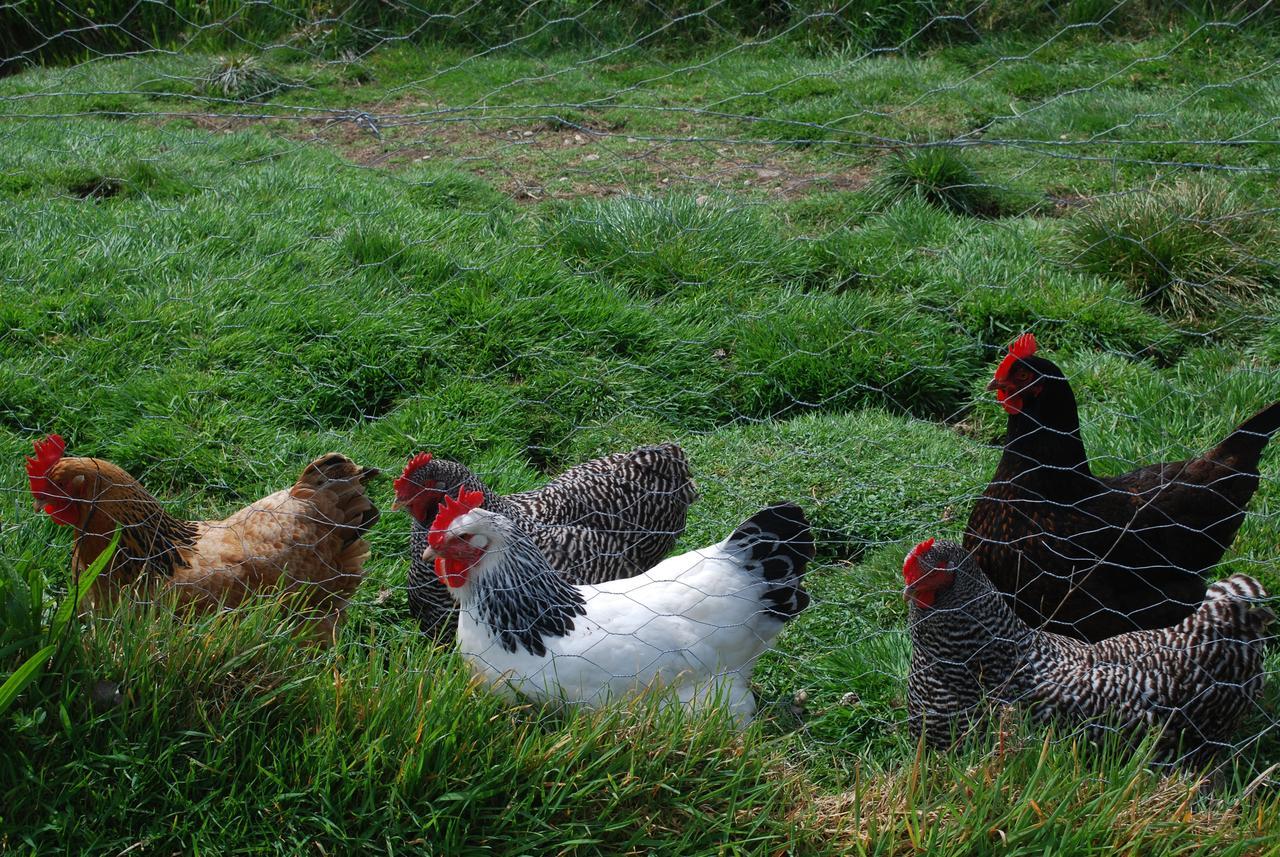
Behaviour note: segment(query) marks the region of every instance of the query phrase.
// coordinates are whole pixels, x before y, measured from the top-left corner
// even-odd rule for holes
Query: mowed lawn
[[[738,736],[727,722],[634,709],[589,713],[506,707],[469,683],[462,662],[420,640],[405,610],[408,518],[387,512],[374,530],[368,575],[336,647],[321,652],[290,639],[271,605],[191,624],[132,604],[92,619],[0,721],[0,849],[17,853],[645,853],[1017,853],[1270,854],[1280,839],[1280,660],[1239,752],[1209,786],[1189,772],[1151,771],[1136,757],[1009,721],[999,735],[950,755],[920,751],[903,728],[908,640],[900,591],[902,553],[919,538],[957,535],[997,462],[1004,415],[984,388],[1010,339],[1027,329],[1068,373],[1080,401],[1085,441],[1102,473],[1199,453],[1280,393],[1279,39],[1258,29],[1188,30],[1113,42],[1087,30],[1048,40],[996,38],[911,52],[814,56],[773,43],[674,56],[652,51],[495,51],[393,44],[341,61],[285,49],[250,55],[175,52],[24,71],[0,83],[0,675],[39,649],[42,623],[66,590],[71,534],[32,510],[21,460],[35,438],[59,431],[72,452],[116,461],[183,517],[219,517],[291,482],[309,459],[331,449],[394,473],[419,449],[468,463],[499,491],[525,490],[582,459],[643,443],[677,439],[690,454],[700,491],[682,548],[714,542],[767,501],[797,500],[818,527],[818,560],[808,578],[814,601],[758,669],[761,724]],[[1280,593],[1280,452],[1269,452],[1251,513],[1219,572],[1247,571]],[[102,703],[101,682],[118,683],[123,698]],[[374,494],[389,508],[390,478]]]

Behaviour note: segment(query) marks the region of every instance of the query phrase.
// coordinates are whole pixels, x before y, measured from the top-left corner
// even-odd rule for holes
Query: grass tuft
[[[295,85],[287,77],[267,66],[255,56],[219,57],[200,82],[200,89],[203,95],[247,102],[263,101]]]
[[[874,182],[871,191],[885,209],[905,199],[920,199],[934,206],[956,214],[982,218],[993,218],[1026,210],[1029,206],[1019,205],[1013,194],[983,178],[958,149],[947,146],[924,146],[896,152]]]
[[[1188,319],[1210,317],[1229,304],[1256,301],[1280,281],[1280,268],[1275,260],[1280,248],[1280,228],[1253,204],[1224,184],[1202,179],[1182,181],[1153,191],[1115,197],[1093,205],[1073,217],[1059,249],[1067,265],[1090,274],[1119,280],[1155,309]]]

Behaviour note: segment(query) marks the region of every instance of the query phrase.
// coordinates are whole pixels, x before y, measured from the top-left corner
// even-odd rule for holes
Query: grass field
[[[500,491],[521,490],[582,459],[643,442],[676,439],[689,451],[701,492],[681,547],[710,543],[769,500],[799,500],[820,530],[813,602],[757,670],[763,722],[740,737],[720,718],[687,719],[646,709],[589,714],[510,709],[468,684],[461,662],[421,641],[404,611],[408,519],[386,513],[372,534],[373,560],[337,647],[304,649],[280,630],[273,604],[189,625],[152,607],[93,617],[0,721],[0,850],[16,853],[489,853],[1280,854],[1280,661],[1245,746],[1210,789],[1188,772],[1152,772],[1136,757],[1009,722],[1001,735],[952,755],[920,752],[903,729],[907,639],[899,584],[903,549],[924,536],[956,535],[997,462],[1004,415],[983,388],[1009,340],[1028,329],[1068,372],[1081,403],[1085,442],[1103,473],[1200,452],[1280,392],[1279,38],[1265,29],[1182,26],[1121,40],[1087,29],[878,53],[796,51],[777,43],[664,51],[577,46],[537,52],[394,43],[340,59],[287,46],[255,53],[180,51],[30,70],[0,80],[0,610],[0,675],[39,649],[48,613],[66,590],[70,534],[32,511],[21,463],[34,437],[58,430],[74,452],[117,461],[183,517],[218,517],[290,482],[309,458],[333,448],[394,472],[419,448],[469,463]],[[1221,570],[1250,572],[1280,592],[1280,459],[1271,451],[1251,514]],[[94,704],[99,681],[119,683],[121,704]]]

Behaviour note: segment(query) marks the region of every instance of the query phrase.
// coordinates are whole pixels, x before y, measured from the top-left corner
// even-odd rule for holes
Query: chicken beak
[[[1000,386],[998,381],[994,377],[988,384],[985,389],[989,392],[994,392],[998,390]]]
[[[390,507],[390,511],[395,512],[404,510],[405,506],[401,502],[398,496],[393,502]]]
[[[440,556],[431,546],[427,546],[424,550],[421,557],[424,562],[432,562]]]

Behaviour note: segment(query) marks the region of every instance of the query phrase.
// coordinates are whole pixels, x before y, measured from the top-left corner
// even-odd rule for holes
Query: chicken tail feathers
[[[1216,457],[1222,459],[1236,459],[1239,463],[1236,469],[1255,469],[1258,461],[1273,434],[1280,430],[1280,401],[1260,411],[1240,425],[1215,449]]]
[[[747,570],[762,577],[769,584],[760,597],[769,613],[784,622],[793,618],[808,606],[810,599],[803,587],[803,577],[814,554],[814,542],[810,525],[802,509],[793,503],[780,503],[765,508],[741,524],[727,540],[726,549],[738,556]]]
[[[334,452],[317,458],[306,467],[291,492],[296,497],[312,496],[320,491],[332,495],[333,507],[337,513],[335,523],[349,529],[345,542],[355,542],[378,521],[380,512],[366,493],[366,484],[381,473],[380,469],[360,466],[342,454]]]
[[[666,473],[669,481],[675,485],[676,498],[687,507],[698,499],[698,493],[692,475],[687,457],[683,450],[678,444],[669,442],[647,449],[641,450],[641,455],[652,460],[654,468]]]
[[[1272,606],[1268,604],[1269,595],[1260,582],[1248,575],[1237,574],[1208,586],[1204,604],[1220,613],[1225,610],[1230,617],[1229,625],[1248,638],[1261,638],[1267,629],[1276,619]]]

